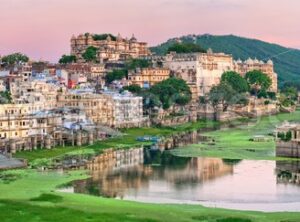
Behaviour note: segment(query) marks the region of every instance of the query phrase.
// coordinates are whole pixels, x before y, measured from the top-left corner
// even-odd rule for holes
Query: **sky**
[[[189,34],[214,34],[219,35],[232,34],[240,36],[253,38],[280,44],[289,47],[300,48],[300,12],[300,0],[294,0],[175,0],[0,0],[0,55],[16,52],[22,52],[37,60],[41,59],[56,62],[62,54],[68,54],[70,50],[70,36],[86,32],[93,33],[111,33],[116,35],[120,33],[123,37],[131,37],[134,32],[138,40],[145,41],[151,46],[159,44],[171,38]]]

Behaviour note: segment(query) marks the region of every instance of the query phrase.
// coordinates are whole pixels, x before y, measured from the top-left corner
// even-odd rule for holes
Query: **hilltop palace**
[[[266,62],[260,61],[256,59],[248,59],[244,61],[239,60],[235,61],[232,56],[227,54],[221,53],[215,53],[210,49],[205,53],[180,53],[182,54],[171,53],[163,57],[156,56],[152,56],[152,60],[157,61],[163,61],[165,68],[170,69],[171,73],[177,77],[184,79],[190,86],[193,94],[198,97],[207,94],[214,85],[219,85],[222,74],[227,71],[235,71],[243,76],[250,71],[257,70],[261,71],[267,75],[272,80],[272,84],[269,91],[277,92],[277,75],[274,71],[273,62],[270,60]]]
[[[110,34],[98,35],[86,33],[87,34],[81,34],[77,37],[73,36],[71,39],[71,54],[76,56],[78,62],[84,62],[82,55],[88,47],[92,46],[97,49],[97,61],[100,63],[108,63],[123,62],[130,58],[144,58],[149,60],[154,64],[160,61],[163,67],[154,67],[149,70],[135,70],[129,74],[128,84],[133,84],[148,87],[167,78],[171,75],[184,79],[188,83],[195,98],[207,94],[210,90],[212,86],[219,84],[222,74],[227,71],[235,71],[243,76],[248,72],[254,70],[258,70],[268,75],[272,81],[272,85],[270,91],[277,92],[277,75],[274,71],[272,60],[265,62],[250,58],[245,61],[240,60],[235,61],[232,55],[221,53],[215,53],[210,49],[205,53],[183,53],[177,54],[172,52],[164,56],[151,55],[151,53],[146,42],[138,42],[134,35],[129,40],[122,38],[120,34],[116,37]]]
[[[128,40],[127,38],[122,38],[120,34],[116,37],[109,34],[105,34],[100,37],[102,38],[96,38],[99,36],[92,34],[87,33],[85,34],[80,34],[78,37],[72,36],[71,41],[71,55],[75,55],[78,62],[83,62],[82,55],[88,47],[92,46],[97,49],[97,60],[102,63],[102,62],[111,61],[125,60],[131,57],[136,59],[137,57],[150,55],[150,51],[147,46],[147,43],[143,42],[138,42],[134,35]]]

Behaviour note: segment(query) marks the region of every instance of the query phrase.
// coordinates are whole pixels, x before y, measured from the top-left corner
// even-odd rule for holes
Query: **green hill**
[[[278,77],[280,85],[284,84],[285,82],[298,81],[300,84],[300,50],[289,48],[284,47],[276,44],[273,44],[258,40],[245,38],[232,35],[217,36],[213,35],[206,34],[204,35],[189,35],[178,38],[173,38],[162,44],[158,46],[151,48],[151,51],[157,54],[165,54],[169,46],[180,40],[183,42],[192,42],[197,44],[206,49],[211,48],[215,52],[223,52],[228,54],[232,54],[235,59],[239,59],[245,60],[250,57],[255,58],[266,61],[269,59],[273,60],[276,72],[278,73]]]

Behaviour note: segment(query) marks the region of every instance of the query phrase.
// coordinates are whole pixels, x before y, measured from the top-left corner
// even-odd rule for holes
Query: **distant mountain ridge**
[[[261,60],[267,61],[268,59],[272,59],[274,63],[274,67],[277,74],[280,85],[290,81],[300,81],[300,50],[284,47],[277,44],[270,43],[259,40],[240,37],[233,35],[223,35],[221,36],[206,34],[202,35],[188,35],[177,38],[170,39],[166,42],[159,45],[151,48],[151,51],[157,54],[162,54],[166,53],[169,46],[173,44],[179,40],[183,42],[192,42],[201,46],[206,49],[211,48],[215,52],[223,52],[227,54],[231,54],[236,59],[240,59],[245,60],[249,58],[249,57],[254,58]]]

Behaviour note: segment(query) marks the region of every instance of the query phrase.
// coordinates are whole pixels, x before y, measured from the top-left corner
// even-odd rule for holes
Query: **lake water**
[[[160,203],[193,204],[200,204],[205,206],[244,210],[273,211],[300,211],[300,162],[237,160],[227,160],[215,158],[188,158],[172,156],[168,151],[164,152],[140,148],[136,149],[120,151],[109,151],[99,156],[92,161],[87,166],[91,173],[91,178],[85,180],[75,181],[71,187],[64,190],[73,192],[141,202]]]

